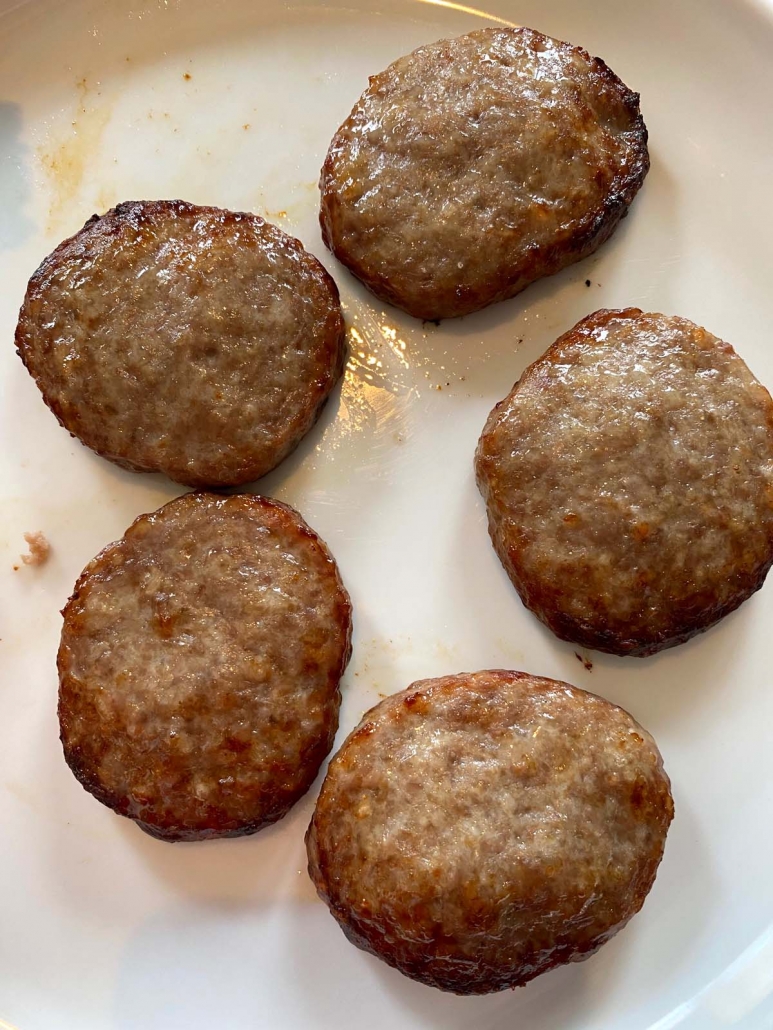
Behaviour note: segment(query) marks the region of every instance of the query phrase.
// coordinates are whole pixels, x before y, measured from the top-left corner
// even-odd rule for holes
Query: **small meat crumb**
[[[29,549],[29,553],[21,556],[22,562],[26,565],[35,566],[39,566],[45,563],[50,554],[51,548],[48,541],[42,532],[39,531],[35,532],[24,532],[24,538],[28,545]]]
[[[192,78],[191,74],[187,72],[183,73],[183,79],[186,81],[190,81]]]
[[[582,663],[587,671],[592,671],[593,667],[593,664],[590,658],[581,655],[575,651],[574,653],[576,658]]]

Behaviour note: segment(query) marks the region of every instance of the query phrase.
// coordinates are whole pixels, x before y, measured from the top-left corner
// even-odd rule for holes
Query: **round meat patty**
[[[669,782],[654,740],[623,709],[565,683],[515,672],[489,671],[421,681],[372,708],[331,761],[307,836],[310,876],[349,939],[416,980],[458,994],[480,994],[517,986],[558,965],[588,958],[639,910],[654,881],[673,813]]]
[[[638,99],[603,62],[581,49],[526,28],[489,28],[421,47],[375,77],[333,139],[321,175],[321,227],[326,244],[377,296],[420,318],[433,319],[463,315],[514,295],[533,282],[587,256],[606,240],[627,210],[648,171],[647,131],[639,111]]]
[[[122,539],[106,548],[85,568],[65,609],[58,663],[60,679],[59,716],[65,759],[81,784],[97,798],[157,838],[173,841],[244,835],[279,819],[308,790],[333,743],[340,703],[339,682],[351,652],[351,606],[330,551],[292,508],[260,496],[223,496],[190,493],[135,521]]]
[[[297,241],[255,215],[195,206],[181,201],[125,202],[101,217],[94,216],[78,234],[62,243],[42,264],[30,280],[16,331],[16,348],[52,411],[70,433],[104,457],[135,471],[162,471],[175,481],[193,486],[240,484],[257,479],[275,467],[310,429],[344,368],[344,327],[336,286],[319,262]]]
[[[561,638],[614,654],[643,656],[677,644],[716,623],[760,588],[773,560],[773,401],[730,346],[686,319],[628,309],[599,311],[584,319],[527,369],[508,397],[493,409],[479,442],[476,459],[477,479],[488,509],[489,527],[494,546],[525,605]]]

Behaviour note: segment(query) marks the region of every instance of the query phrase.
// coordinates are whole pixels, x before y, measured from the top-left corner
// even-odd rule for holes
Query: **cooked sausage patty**
[[[257,216],[173,201],[123,203],[100,218],[96,216],[45,260],[30,280],[16,332],[16,348],[53,412],[68,431],[98,453],[124,467],[138,471],[161,471],[180,484],[221,486],[249,482],[272,470],[296,445],[313,424],[343,369],[344,330],[337,289],[319,262],[290,237]]]
[[[248,834],[280,818],[310,786],[334,739],[340,702],[339,681],[350,655],[351,607],[335,563],[326,546],[292,508],[260,496],[223,496],[190,493],[135,521],[122,539],[106,548],[85,568],[66,607],[58,663],[60,679],[59,714],[64,755],[76,777],[95,797],[154,836],[173,842]]]
[[[478,483],[487,504],[490,534],[497,552],[525,605],[561,638],[618,655],[646,655],[681,642],[716,623],[760,588],[773,560],[773,401],[730,346],[683,318],[628,309],[593,313],[563,336],[525,372],[508,397],[492,410],[479,443],[476,459]]]
[[[604,63],[581,49],[526,28],[488,28],[419,48],[375,77],[333,139],[321,174],[321,227],[326,244],[377,296],[421,318],[432,319],[463,315],[518,293],[530,283],[588,255],[609,237],[640,187],[649,167],[646,129],[639,111],[638,95],[630,91]]]
[[[489,671],[418,682],[371,709],[331,762],[307,836],[310,876],[349,939],[419,981],[458,994],[480,994],[520,985],[556,965],[589,957],[639,910],[654,881],[673,811],[669,782],[654,740],[625,711],[598,697],[564,683],[515,672]]]

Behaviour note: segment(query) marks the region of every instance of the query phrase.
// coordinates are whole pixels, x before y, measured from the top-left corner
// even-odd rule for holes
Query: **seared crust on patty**
[[[640,908],[655,879],[673,809],[669,783],[655,741],[625,711],[596,696],[554,680],[498,670],[420,681],[371,709],[331,761],[307,836],[310,876],[349,940],[423,983],[460,994],[480,994],[517,986],[560,964],[585,959],[622,928]]]
[[[773,401],[732,347],[686,319],[628,309],[599,311],[582,320],[527,369],[508,397],[492,410],[478,445],[476,475],[487,506],[491,541],[525,605],[561,638],[618,655],[646,655],[677,644],[714,624],[760,588],[773,561]]]
[[[122,539],[106,548],[85,568],[65,609],[58,663],[60,680],[59,716],[65,759],[82,785],[103,803],[134,820],[151,835],[172,841],[244,835],[278,819],[308,790],[333,743],[340,702],[339,682],[351,653],[351,605],[330,551],[294,510],[269,498],[247,495],[227,497],[190,493],[135,521]]]
[[[16,348],[52,411],[71,434],[106,458],[135,471],[162,471],[175,481],[193,486],[226,486],[252,481],[272,470],[311,428],[344,368],[344,327],[336,286],[321,264],[297,241],[255,215],[173,201],[123,203],[101,217],[95,216],[76,235],[62,243],[41,265],[30,280],[16,331]]]
[[[326,245],[379,297],[423,319],[460,316],[516,294],[529,284],[589,255],[610,236],[640,187],[649,167],[647,132],[639,110],[638,97],[605,64],[582,49],[526,28],[489,28],[421,47],[370,79],[369,86],[333,138],[321,175],[321,228]]]

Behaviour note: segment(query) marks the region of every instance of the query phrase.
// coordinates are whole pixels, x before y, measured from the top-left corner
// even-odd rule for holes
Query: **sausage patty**
[[[375,76],[333,139],[321,174],[321,227],[326,244],[377,296],[423,319],[460,316],[518,293],[530,283],[588,255],[609,237],[639,189],[649,167],[647,132],[639,110],[638,99],[603,62],[581,49],[526,28],[489,28],[421,47]]]
[[[515,672],[489,671],[418,682],[371,709],[331,762],[307,836],[310,876],[349,939],[419,981],[458,994],[480,994],[520,985],[556,965],[589,957],[639,910],[654,881],[673,811],[669,782],[654,740],[625,711],[598,697],[564,683]]]
[[[100,218],[96,216],[48,257],[30,279],[16,333],[17,350],[61,424],[90,448],[120,465],[136,471],[162,471],[175,481],[193,486],[238,484],[255,480],[275,467],[296,445],[313,424],[344,367],[344,328],[336,286],[323,268],[298,242],[257,216],[173,201],[123,203]]]
[[[59,715],[65,759],[82,785],[103,803],[132,819],[153,836],[172,841],[243,835],[279,819],[310,786],[333,743],[340,702],[339,682],[350,654],[351,606],[330,551],[294,510],[264,496],[226,496],[187,494],[136,520],[121,540],[107,547],[85,568],[66,607],[58,663],[60,679]]]
[[[477,481],[487,504],[490,534],[497,552],[525,605],[561,638],[618,655],[647,655],[681,642],[714,624],[760,588],[773,560],[773,401],[730,346],[683,318],[627,310],[600,311],[585,318],[528,368],[507,398],[493,409],[479,442],[476,460]]]

